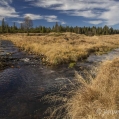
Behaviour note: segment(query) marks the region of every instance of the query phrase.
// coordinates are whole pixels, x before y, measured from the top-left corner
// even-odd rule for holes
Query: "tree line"
[[[8,23],[6,23],[4,19],[2,19],[0,29],[0,33],[29,33],[27,34],[32,33],[43,33],[58,32],[70,32],[80,34],[84,34],[89,36],[98,35],[104,35],[119,34],[119,30],[115,29],[111,28],[113,27],[109,28],[106,24],[104,27],[94,27],[96,26],[90,27],[81,27],[75,26],[77,27],[68,26],[64,26],[60,25],[56,22],[54,26],[51,28],[52,27],[47,27],[43,26],[33,27],[33,23],[31,19],[29,18],[31,17],[28,17],[24,18],[23,24],[22,22],[20,25],[20,27],[17,26],[15,22],[14,22],[12,26],[9,26]]]

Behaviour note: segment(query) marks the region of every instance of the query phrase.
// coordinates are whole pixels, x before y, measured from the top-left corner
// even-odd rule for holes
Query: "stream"
[[[63,65],[59,67],[55,68],[47,67],[43,65],[39,57],[35,55],[28,54],[23,51],[20,51],[19,48],[15,47],[11,41],[1,40],[0,41],[0,59],[1,61],[6,63],[6,66],[2,69],[0,69],[0,119],[43,119],[44,117],[44,112],[50,104],[44,104],[42,100],[41,102],[40,100],[43,96],[57,90],[57,88],[56,87],[65,85],[65,84],[69,83],[67,79],[72,80],[74,79],[75,75],[75,71],[77,71],[81,74],[85,68],[86,69],[90,70],[91,68],[92,67],[97,65],[107,60],[112,60],[119,57],[119,49],[116,49],[106,54],[100,55],[101,56],[93,55],[93,54],[88,57],[86,61],[82,62],[78,62],[74,68],[68,68],[68,66],[67,65]]]

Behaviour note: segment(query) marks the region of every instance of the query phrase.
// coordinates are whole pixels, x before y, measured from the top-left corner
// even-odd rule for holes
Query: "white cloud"
[[[62,25],[66,24],[66,22],[62,21],[61,23]]]
[[[44,19],[48,22],[59,22],[61,21],[57,19],[57,16],[53,15],[49,16],[44,16]]]
[[[99,18],[104,19],[107,25],[114,25],[119,23],[119,13],[118,15],[119,8],[119,4],[111,6],[110,6],[109,10],[102,13],[99,17]]]
[[[13,21],[13,22],[21,24],[22,23],[24,22],[22,21],[16,20],[18,21]]]
[[[104,21],[101,20],[97,20],[93,21],[89,21],[88,23],[93,24],[95,25],[100,24]]]
[[[12,3],[12,0],[0,0],[0,20],[7,17],[7,18],[12,17],[19,17],[19,16],[13,7],[10,6],[10,3]]]
[[[88,18],[93,18],[97,16],[97,14],[93,13],[94,12],[90,10],[87,10],[83,11],[65,11],[61,13],[65,13],[71,16],[82,16]]]
[[[24,14],[23,17],[27,17],[28,16],[33,20],[38,20],[43,19],[47,21],[48,22],[60,22],[62,24],[63,23],[64,25],[65,22],[61,20],[58,19],[57,16],[53,15],[42,15],[32,14],[28,13],[30,14]]]
[[[44,18],[40,15],[30,14],[24,14],[24,17],[28,17],[27,16],[31,18],[33,20],[43,19]]]
[[[102,23],[98,21],[100,20],[104,21],[102,22],[108,25],[112,25],[119,24],[119,15],[117,14],[119,10],[119,1],[115,0],[98,0],[100,1],[96,0],[24,0],[27,1],[31,1],[31,3],[29,3],[35,6],[40,7],[51,9],[58,10],[61,12],[62,10],[62,12],[72,16],[82,16],[86,18],[95,19],[94,21],[90,20],[89,22],[95,24]]]

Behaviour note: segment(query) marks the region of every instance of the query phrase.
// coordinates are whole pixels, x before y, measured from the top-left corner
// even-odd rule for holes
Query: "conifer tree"
[[[6,32],[5,31],[5,22],[3,17],[2,22],[2,33]]]

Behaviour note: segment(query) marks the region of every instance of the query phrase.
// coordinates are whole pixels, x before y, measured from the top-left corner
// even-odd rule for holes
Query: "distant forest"
[[[77,27],[68,26],[64,26],[60,25],[56,22],[54,26],[52,28],[50,27],[41,26],[37,27],[34,28],[32,23],[32,26],[31,23],[33,21],[30,21],[30,27],[29,25],[27,29],[25,26],[24,28],[24,23],[22,23],[21,22],[20,27],[17,27],[14,21],[13,26],[9,26],[4,20],[4,18],[1,23],[0,29],[0,33],[29,33],[27,32],[32,33],[43,33],[58,32],[70,32],[80,34],[84,34],[89,36],[98,35],[104,35],[119,34],[119,30],[115,29],[111,28],[113,27],[109,28],[109,27],[105,25],[104,27],[94,27],[96,26],[90,27],[84,27],[86,26],[82,27],[76,26]],[[29,22],[28,20],[25,24],[27,24],[27,26]]]

